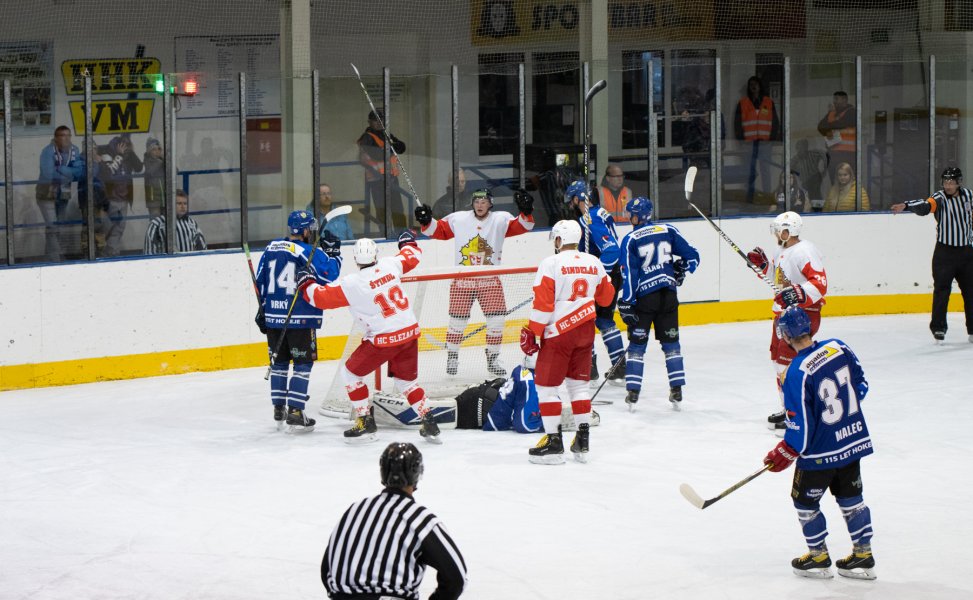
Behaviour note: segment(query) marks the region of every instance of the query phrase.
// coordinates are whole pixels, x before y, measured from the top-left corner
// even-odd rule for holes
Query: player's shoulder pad
[[[596,206],[598,207],[593,207],[594,213],[596,215],[600,218],[602,222],[606,222],[610,216],[608,212],[600,206]]]
[[[840,343],[833,339],[829,339],[819,343],[801,362],[801,370],[810,375],[816,372],[829,362],[844,354],[841,347]]]
[[[265,252],[285,252],[295,256],[303,256],[305,249],[305,247],[296,241],[287,239],[273,240],[267,247]]]

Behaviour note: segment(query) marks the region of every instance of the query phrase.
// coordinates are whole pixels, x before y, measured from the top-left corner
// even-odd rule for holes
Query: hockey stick
[[[390,149],[397,159],[401,170],[412,192],[414,200],[417,205],[421,205],[420,199],[415,189],[403,162],[400,155],[396,151],[392,140],[386,128],[384,121],[380,118],[379,113],[374,104],[364,84],[359,71],[353,63],[350,64],[355,73],[362,90],[370,107],[376,118],[382,126],[382,130]]]
[[[589,182],[590,156],[590,141],[589,120],[588,116],[590,105],[595,95],[596,95],[607,87],[607,81],[603,79],[596,82],[586,93],[584,99],[585,108],[583,128],[584,128],[583,170],[584,180],[587,186]]]
[[[447,348],[447,343],[441,341],[433,336],[429,333],[425,333],[426,340],[431,344],[443,349]],[[514,307],[501,314],[506,317],[515,312],[529,303],[533,300],[533,297],[529,297]],[[460,340],[460,344],[470,338],[487,328],[487,324],[485,324],[478,327],[469,333],[464,335]]]
[[[595,399],[609,379],[614,373],[618,366],[623,362],[625,355],[623,354],[610,368],[605,374],[604,379],[592,396],[591,399],[592,404],[595,404]],[[599,402],[599,404],[613,404],[613,400]]]
[[[253,266],[248,242],[243,242],[242,246],[244,251],[249,268],[253,287],[259,307],[262,306],[263,302],[260,294],[259,287],[256,280],[254,267]]]
[[[351,213],[351,205],[344,205],[333,209],[325,215],[322,223],[318,228],[311,251],[307,260],[307,266],[312,265],[313,257],[319,246],[320,239],[322,232],[329,221],[339,216]],[[276,360],[286,334],[296,302],[300,294],[298,289],[292,299],[275,349],[270,358],[270,363],[268,366],[264,379],[269,380],[271,373],[272,367]]]
[[[715,497],[704,501],[695,491],[691,486],[685,483],[680,485],[680,492],[691,504],[700,509],[704,509],[740,488],[762,474],[773,465],[767,464],[760,469],[727,489]]]
[[[689,206],[708,222],[730,246],[746,263],[748,267],[762,280],[774,290],[775,294],[779,294],[782,290],[775,284],[773,280],[748,258],[746,254],[729,238],[724,231],[700,210],[691,200],[694,185],[694,181],[697,171],[697,167],[691,166],[687,171],[685,183],[685,196]]]

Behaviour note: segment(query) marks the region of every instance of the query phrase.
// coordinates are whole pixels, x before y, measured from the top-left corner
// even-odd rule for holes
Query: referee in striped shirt
[[[934,284],[932,313],[930,329],[937,342],[944,340],[947,329],[947,308],[953,280],[957,281],[964,301],[966,326],[969,341],[973,344],[973,193],[970,189],[961,187],[962,174],[959,168],[947,167],[941,175],[943,188],[926,199],[913,200],[892,205],[891,212],[898,213],[907,210],[921,216],[933,213],[937,223],[937,241],[932,260],[932,268]]]
[[[176,252],[189,252],[207,249],[206,241],[196,221],[188,215],[189,197],[183,189],[177,189],[175,195],[176,220],[175,233]],[[144,244],[145,255],[166,254],[166,220],[165,211],[163,214],[152,219],[147,227]]]
[[[347,509],[332,533],[321,566],[321,578],[331,600],[417,600],[426,565],[437,570],[437,589],[429,596],[429,600],[453,600],[461,596],[466,580],[466,566],[460,551],[437,517],[412,498],[423,471],[422,455],[412,443],[392,443],[384,451],[379,461],[382,483],[386,487],[380,494],[356,502]]]

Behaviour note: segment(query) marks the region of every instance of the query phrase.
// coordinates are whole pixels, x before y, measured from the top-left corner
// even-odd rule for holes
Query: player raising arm
[[[517,217],[501,211],[493,211],[493,195],[484,188],[472,193],[472,210],[454,212],[441,219],[433,219],[431,206],[419,205],[414,212],[422,233],[434,239],[445,240],[454,239],[456,265],[468,266],[500,265],[504,238],[525,234],[533,229],[533,199],[526,191],[516,190],[514,198],[520,213]],[[459,356],[458,352],[474,301],[478,301],[486,320],[486,347],[487,369],[493,376],[506,377],[506,371],[499,363],[498,359],[507,309],[504,292],[499,276],[453,279],[449,291],[449,321],[446,338],[447,352],[447,374],[454,375],[458,372]]]
[[[541,416],[546,434],[529,453],[530,462],[538,464],[560,464],[564,463],[561,421],[562,402],[557,396],[557,388],[565,382],[577,426],[577,431],[570,449],[578,462],[587,462],[591,405],[589,385],[592,347],[594,342],[596,306],[608,306],[615,297],[615,291],[601,262],[595,256],[577,251],[582,234],[580,226],[576,221],[561,220],[550,230],[556,254],[543,259],[538,267],[534,283],[534,300],[529,323],[521,332],[521,349],[528,355],[538,352],[535,380]],[[543,341],[538,345],[538,335]]]
[[[402,288],[401,276],[419,265],[421,252],[411,231],[406,230],[398,237],[399,253],[392,257],[377,259],[377,246],[372,239],[359,239],[354,246],[354,259],[360,271],[343,277],[333,284],[325,286],[318,285],[310,273],[303,271],[299,274],[298,284],[310,305],[323,309],[333,309],[347,306],[364,330],[363,340],[341,368],[347,391],[356,418],[355,425],[344,433],[346,443],[375,442],[377,429],[369,404],[369,390],[363,379],[386,363],[396,390],[403,395],[421,420],[420,435],[429,442],[440,443],[438,426],[429,410],[425,392],[417,382],[418,343],[420,329],[408,298]]]

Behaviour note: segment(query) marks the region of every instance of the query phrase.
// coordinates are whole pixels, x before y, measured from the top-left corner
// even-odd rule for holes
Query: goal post
[[[497,377],[488,371],[486,353],[488,343],[499,352],[498,363],[508,372],[524,360],[519,345],[520,329],[528,322],[533,296],[532,288],[536,267],[456,267],[422,271],[402,276],[403,286],[422,331],[419,339],[418,381],[430,399],[453,398],[468,387]],[[320,404],[319,412],[324,416],[343,418],[350,416],[351,406],[346,393],[341,367],[361,342],[363,332],[356,322],[349,333],[334,376]],[[383,367],[366,377],[371,393],[395,394],[392,383]],[[455,374],[447,373],[448,341],[450,346],[458,344],[458,363]],[[468,310],[469,315],[461,334],[448,336],[451,324],[456,332]]]

